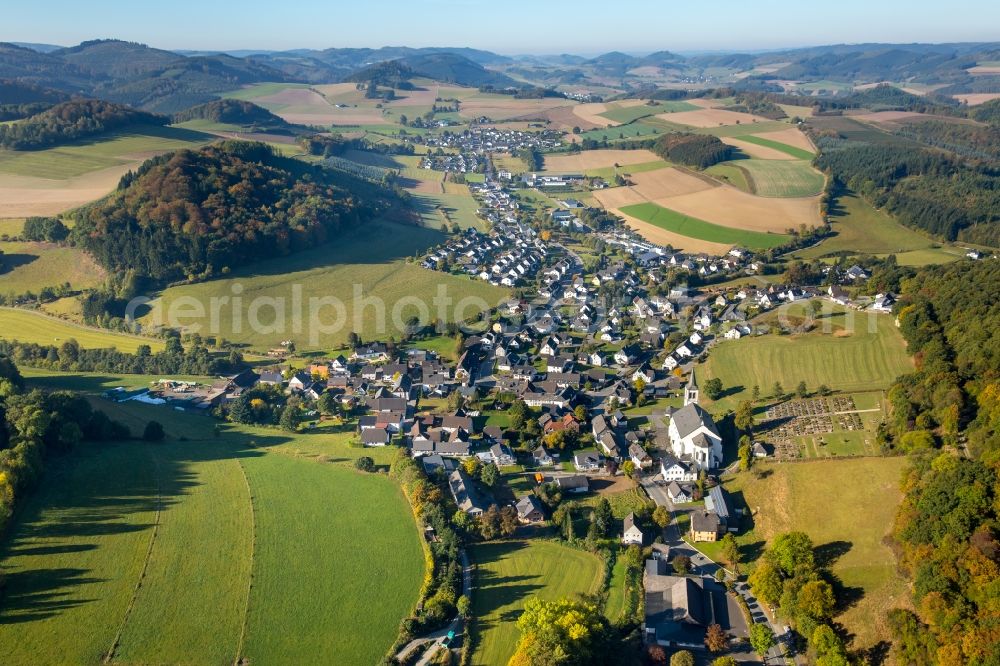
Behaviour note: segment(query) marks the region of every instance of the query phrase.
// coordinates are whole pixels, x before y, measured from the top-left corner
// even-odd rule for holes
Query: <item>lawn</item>
[[[201,334],[218,334],[229,341],[267,350],[285,340],[293,340],[299,350],[332,348],[343,344],[353,329],[367,340],[402,336],[401,326],[411,314],[416,314],[427,324],[434,318],[442,321],[475,317],[485,305],[493,308],[509,294],[480,280],[425,269],[405,259],[445,240],[438,230],[375,220],[329,244],[288,256],[257,263],[253,267],[234,271],[230,278],[168,288],[156,302],[165,316],[178,298],[192,297],[204,305],[205,316],[180,320],[182,325],[202,324]],[[229,296],[242,287],[241,317],[232,317],[234,303],[226,303],[212,323],[210,304],[212,297]],[[251,326],[250,305],[257,298],[259,305],[272,298],[287,305],[283,316],[275,316],[275,307],[261,306],[258,327]],[[343,310],[316,300],[319,326],[310,326],[310,298],[332,298],[343,305]],[[442,288],[453,304],[440,306],[432,301]],[[297,292],[303,308],[301,321],[293,316]],[[152,324],[155,320],[155,310],[142,317],[143,324]]]
[[[760,386],[761,395],[769,395],[774,382],[780,382],[785,391],[792,392],[801,380],[813,391],[823,383],[833,390],[846,391],[864,391],[887,388],[896,377],[912,371],[912,362],[907,354],[904,342],[891,316],[839,311],[822,313],[815,332],[791,335],[771,334],[721,342],[711,350],[708,360],[698,372],[700,379],[721,378],[726,395],[717,403],[717,410],[736,406],[740,401],[748,399],[753,386]],[[830,332],[821,332],[826,325]]]
[[[140,345],[149,345],[154,352],[164,349],[164,344],[161,340],[121,334],[75,324],[24,309],[0,308],[0,337],[23,342],[58,346],[70,338],[74,339],[84,348],[115,348],[123,352],[134,353]]]
[[[534,596],[547,600],[574,598],[576,594],[597,592],[603,580],[603,564],[597,556],[550,541],[528,540],[475,545],[470,551],[477,568],[472,612],[475,618],[476,650],[471,662],[477,666],[504,666],[512,655],[520,638],[516,621],[527,599]]]
[[[733,166],[745,170],[752,185],[751,193],[765,197],[803,197],[814,196],[822,192],[825,182],[825,176],[813,168],[809,162],[804,160],[775,160],[747,159],[731,162]]]
[[[0,293],[19,295],[29,292],[36,293],[44,287],[55,287],[68,282],[73,289],[88,289],[103,283],[106,272],[86,253],[78,248],[39,242],[0,242],[3,268],[0,272]]]
[[[711,242],[738,245],[754,249],[766,249],[779,246],[791,240],[788,235],[756,232],[722,226],[684,215],[653,203],[649,202],[622,207],[621,212],[672,232],[692,238]]]
[[[154,153],[160,153],[204,144],[217,138],[210,135],[184,128],[151,126],[124,129],[66,145],[35,151],[12,151],[0,150],[0,172],[47,179],[64,180],[96,170],[142,160]]]
[[[835,234],[818,245],[795,253],[796,257],[808,259],[834,255],[838,253],[863,254],[904,253],[920,250],[929,250],[934,245],[933,241],[904,226],[883,211],[877,210],[853,192],[839,193],[830,209],[831,226]]]
[[[776,141],[752,135],[740,135],[733,137],[739,140],[774,149],[789,155],[797,159],[810,161],[815,157],[814,153],[806,150]]]
[[[291,455],[281,445],[309,435],[287,435],[276,430],[226,427],[216,438],[213,419],[150,406],[99,402],[113,417],[139,420],[155,416],[164,423],[169,437],[165,443],[84,444],[67,456],[52,461],[40,485],[17,518],[0,553],[8,590],[0,604],[0,662],[15,664],[90,664],[99,662],[120,636],[113,663],[235,663],[240,656],[252,663],[377,663],[396,637],[399,622],[415,604],[423,575],[424,559],[410,510],[398,487],[386,477],[357,473],[342,458],[331,463]],[[378,581],[379,594],[371,595],[372,581]]]
[[[819,560],[825,560],[836,580],[838,598],[849,602],[836,618],[854,638],[853,648],[865,648],[893,638],[885,621],[886,613],[893,608],[908,605],[907,585],[896,571],[895,558],[883,539],[889,533],[901,496],[898,484],[907,459],[896,457],[813,461],[779,465],[766,465],[764,479],[756,480],[749,474],[740,475],[728,487],[730,491],[739,494],[753,513],[754,529],[749,541],[766,541],[783,532],[797,529],[806,532],[818,548]]]

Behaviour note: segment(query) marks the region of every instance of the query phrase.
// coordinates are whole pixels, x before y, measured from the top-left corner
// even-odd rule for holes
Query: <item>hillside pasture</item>
[[[191,297],[204,304],[206,314],[213,296],[233,294],[233,286],[241,286],[244,309],[256,298],[275,298],[286,305],[284,316],[276,316],[274,307],[264,307],[259,316],[260,326],[256,331],[249,324],[249,310],[234,320],[229,309],[220,310],[215,333],[210,330],[211,320],[208,316],[180,321],[187,326],[201,323],[203,335],[217,334],[229,340],[258,350],[272,348],[284,340],[293,340],[299,349],[326,349],[343,344],[352,330],[359,333],[365,340],[400,338],[404,332],[393,321],[393,308],[398,307],[397,320],[403,323],[412,314],[421,314],[413,299],[417,299],[428,308],[425,324],[440,315],[432,299],[442,287],[454,300],[441,319],[450,319],[456,315],[466,318],[477,316],[484,301],[491,308],[509,295],[507,290],[494,287],[482,281],[423,268],[405,259],[443,241],[439,222],[433,229],[375,220],[331,243],[292,255],[261,262],[250,268],[235,270],[229,278],[168,288],[151,306],[167,314],[173,302],[182,297]],[[334,298],[344,306],[343,311],[331,306],[316,310],[321,327],[310,327],[309,298]],[[297,331],[291,308],[298,288],[303,307],[301,323]],[[140,319],[146,326],[155,322],[155,309]],[[435,196],[459,198],[470,201],[469,197],[442,194]],[[382,305],[370,302],[379,298]]]
[[[883,211],[875,209],[855,193],[840,193],[830,206],[829,217],[834,235],[822,241],[819,245],[795,252],[796,257],[807,259],[834,256],[839,253],[862,254],[900,253],[931,248],[931,240],[904,226]]]
[[[712,351],[703,368],[699,368],[699,376],[720,379],[727,391],[725,401],[734,408],[739,401],[748,399],[753,386],[758,386],[765,395],[779,381],[786,391],[791,391],[802,380],[812,389],[824,384],[833,390],[846,391],[885,389],[899,376],[912,371],[913,365],[908,355],[901,335],[895,327],[891,316],[857,312],[824,303],[824,309],[816,319],[816,330],[806,333],[787,335],[770,334],[720,342]],[[798,303],[770,314],[797,317],[804,316],[805,303]]]
[[[745,126],[760,122],[766,122],[767,119],[747,113],[737,112],[714,108],[704,108],[695,110],[672,112],[657,115],[656,117],[665,121],[700,128],[705,128],[723,125],[736,125]]]
[[[29,292],[36,293],[44,287],[54,287],[67,282],[75,289],[84,289],[96,286],[104,280],[105,272],[87,253],[77,248],[42,242],[0,242],[0,250],[3,254],[2,261],[3,268],[0,274],[0,293],[19,295]]]
[[[81,347],[91,349],[114,348],[127,353],[134,353],[140,345],[148,345],[155,351],[163,350],[164,346],[163,340],[121,334],[96,328],[79,325],[28,310],[0,307],[0,338],[42,345],[60,345],[70,339],[75,339]]]
[[[731,162],[731,164],[745,170],[750,178],[753,193],[762,197],[811,197],[821,193],[825,183],[825,176],[814,169],[808,161],[800,160],[789,161],[777,160],[748,159]]]
[[[145,406],[148,413],[160,413],[171,431],[173,420],[205,421],[204,438],[197,441],[172,440],[155,445],[134,442],[84,446],[54,463],[16,521],[2,551],[8,591],[0,604],[0,650],[4,663],[59,664],[98,663],[114,649],[110,663],[272,663],[285,660],[360,663],[376,663],[395,638],[399,622],[415,603],[424,567],[417,530],[402,492],[388,478],[361,474],[348,467],[264,450],[284,437],[262,429],[236,430],[215,438],[211,419]],[[373,579],[385,588],[376,598],[366,593]],[[379,521],[369,520],[367,510],[377,512]]]
[[[754,529],[750,536],[752,541],[770,541],[780,533],[797,530],[807,533],[820,553],[830,557],[828,565],[840,598],[850,600],[840,608],[835,618],[853,638],[852,649],[864,649],[895,638],[885,619],[889,610],[909,605],[907,584],[897,571],[894,555],[886,543],[901,496],[899,485],[902,472],[907,463],[904,457],[823,460],[780,465],[766,464],[766,474],[758,480],[745,473],[727,485],[731,492],[738,492],[753,515]]]
[[[477,666],[497,666],[506,664],[514,652],[520,636],[516,623],[528,598],[535,597],[550,601],[598,591],[603,580],[603,565],[598,556],[550,541],[532,540],[518,540],[474,545],[470,554],[477,567],[473,600],[475,648],[471,663]]]
[[[582,173],[590,170],[611,167],[616,164],[624,166],[660,161],[660,159],[656,154],[648,150],[623,150],[606,149],[600,150],[581,151],[577,153],[545,155],[544,166],[546,171],[556,172]]]
[[[782,245],[788,241],[789,237],[785,235],[764,233],[713,224],[704,220],[689,216],[653,203],[644,203],[625,207],[621,209],[623,213],[674,233],[696,239],[724,245],[739,245],[753,249],[765,249]]]

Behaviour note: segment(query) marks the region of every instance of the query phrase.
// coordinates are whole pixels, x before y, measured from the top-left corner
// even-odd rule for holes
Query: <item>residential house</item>
[[[621,541],[624,545],[636,545],[641,546],[643,542],[643,534],[640,528],[636,525],[634,512],[630,512],[624,519],[623,526],[623,533]]]
[[[689,487],[683,486],[676,481],[671,481],[667,487],[667,494],[670,501],[675,504],[682,504],[691,502],[693,499],[692,491]]]
[[[589,491],[589,480],[587,476],[581,475],[574,475],[570,476],[560,476],[555,479],[555,483],[560,490],[564,492],[575,493],[584,493]]]
[[[544,508],[539,499],[532,493],[521,498],[515,505],[517,512],[519,521],[526,524],[542,522],[545,519]]]
[[[457,468],[449,476],[449,488],[455,502],[459,509],[473,516],[479,516],[489,508],[489,504],[474,487],[472,481],[462,468]]]
[[[503,443],[497,443],[490,447],[489,451],[490,457],[494,464],[498,467],[508,466],[516,464],[516,458],[509,446]]]
[[[577,451],[574,455],[574,462],[575,468],[579,471],[594,471],[600,469],[603,462],[602,456],[594,449],[586,449]]]

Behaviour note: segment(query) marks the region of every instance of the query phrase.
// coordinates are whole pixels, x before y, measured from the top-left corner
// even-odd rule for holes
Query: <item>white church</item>
[[[677,458],[691,463],[700,470],[711,470],[722,464],[723,452],[722,439],[711,416],[698,405],[699,391],[693,369],[689,381],[685,387],[684,406],[669,414],[669,424],[668,433],[671,450]]]

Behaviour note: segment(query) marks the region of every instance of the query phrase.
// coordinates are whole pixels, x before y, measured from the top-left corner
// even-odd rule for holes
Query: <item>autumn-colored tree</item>
[[[710,652],[717,653],[721,652],[727,649],[728,645],[728,638],[725,632],[719,624],[713,623],[707,627],[705,638],[705,645]]]
[[[655,524],[662,528],[666,528],[671,521],[672,517],[670,511],[660,504],[654,510],[652,514],[652,519]]]
[[[752,647],[757,654],[763,658],[775,643],[774,633],[767,624],[756,623],[750,626],[749,639]]]

